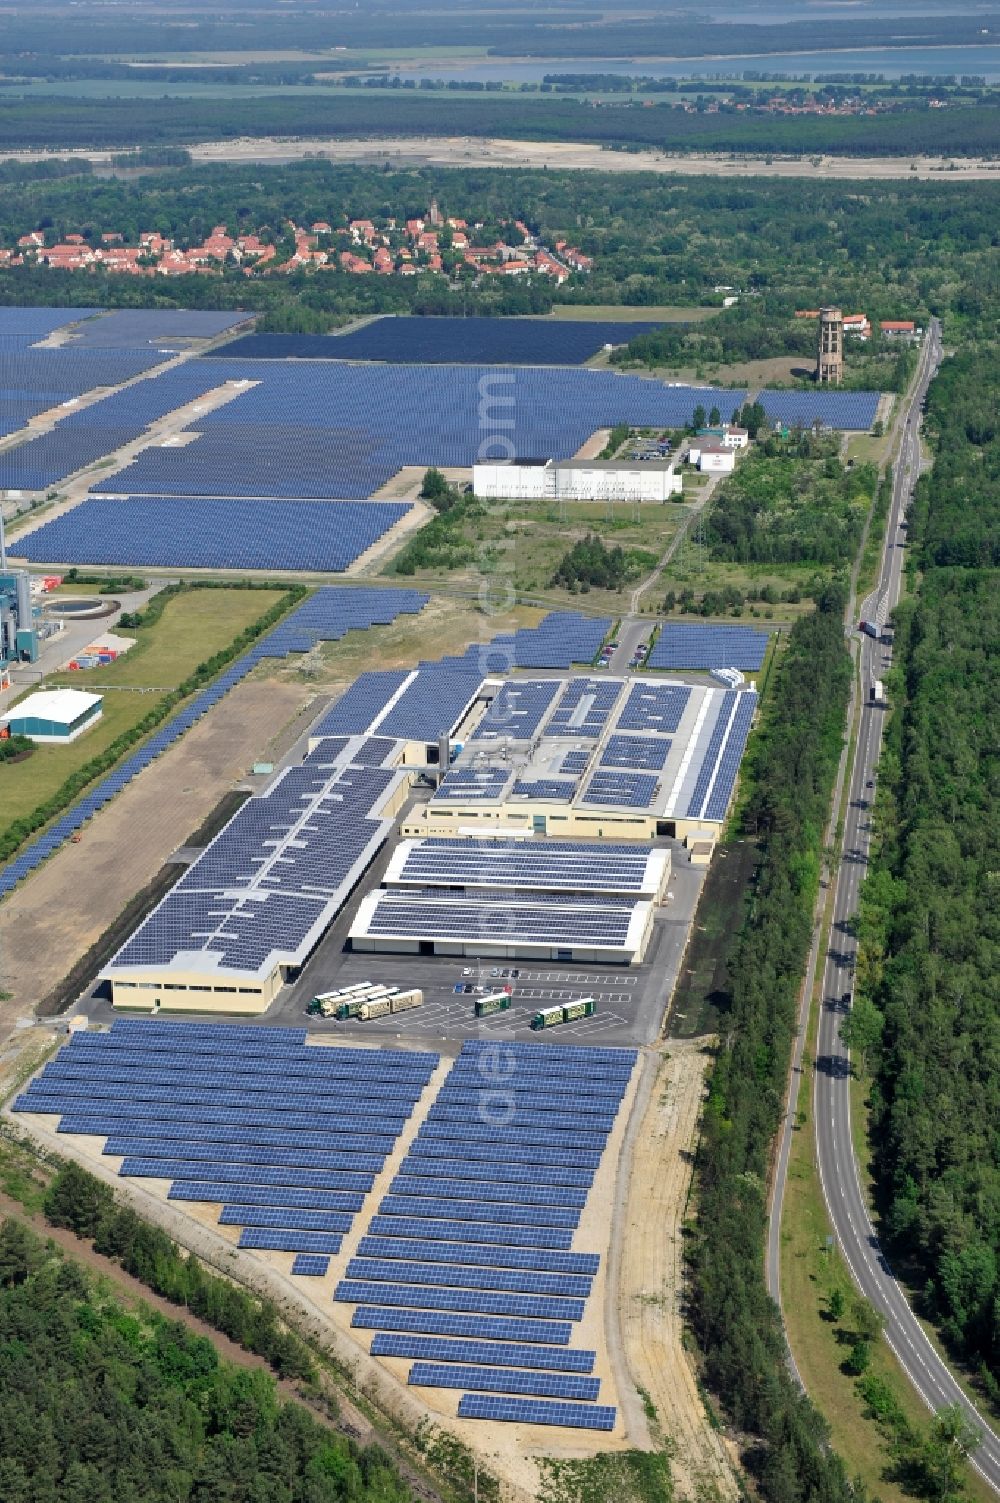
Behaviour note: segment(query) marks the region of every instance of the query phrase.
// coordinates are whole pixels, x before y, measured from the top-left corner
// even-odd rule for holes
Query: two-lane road
[[[814,1088],[814,1107],[818,1160],[824,1195],[839,1246],[856,1283],[883,1316],[885,1337],[918,1392],[932,1411],[959,1402],[984,1436],[973,1463],[994,1489],[1000,1492],[1000,1439],[971,1405],[914,1314],[879,1244],[860,1182],[851,1133],[849,1053],[840,1036],[845,1000],[853,991],[857,944],[850,923],[857,912],[860,886],[867,873],[876,772],[882,744],[884,709],[870,700],[872,682],[883,677],[891,657],[891,646],[862,634],[860,660],[861,721],[849,787],[849,799],[836,884],[831,940],[825,963]],[[905,538],[905,513],[920,471],[919,418],[927,386],[940,360],[940,327],[935,320],[927,336],[921,374],[904,423],[878,585],[861,606],[860,619],[883,622],[899,601]]]

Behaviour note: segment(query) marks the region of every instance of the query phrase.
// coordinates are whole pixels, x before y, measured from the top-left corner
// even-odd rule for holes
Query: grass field
[[[665,305],[642,306],[609,304],[556,304],[546,317],[558,320],[638,322],[677,321],[702,321],[716,315],[719,310],[712,307]]]
[[[420,587],[439,587],[458,592],[477,592],[486,580],[499,590],[509,583],[519,597],[539,598],[560,607],[577,602],[593,613],[621,611],[631,591],[659,560],[686,514],[686,507],[674,503],[642,505],[637,516],[635,506],[618,503],[611,516],[605,503],[487,502],[478,514],[461,520],[448,534],[450,545],[462,560],[458,568],[446,569],[432,561],[412,575],[399,576],[400,582]],[[599,535],[607,547],[641,550],[647,556],[641,570],[622,591],[591,589],[579,596],[551,584],[552,574],[569,547],[590,532]],[[383,574],[393,574],[393,559],[383,565]]]
[[[365,632],[350,633],[339,642],[323,644],[318,651],[318,662],[290,660],[281,672],[306,676],[320,685],[347,682],[368,669],[412,668],[420,659],[437,660],[446,655],[461,654],[471,643],[486,642],[499,633],[537,624],[544,612],[533,607],[517,606],[494,617],[470,600],[432,598],[419,616],[401,616],[389,626],[372,628]]]
[[[87,690],[93,684],[105,689],[102,720],[76,741],[65,746],[39,746],[25,761],[0,765],[0,832],[50,798],[71,774],[107,748],[119,736],[143,719],[168,691],[177,687],[199,664],[228,645],[248,625],[260,617],[281,598],[280,592],[233,590],[188,591],[167,603],[160,621],[146,632],[140,631],[138,645],[116,662],[85,673],[58,673],[45,681],[46,688],[67,686]],[[102,623],[95,622],[95,640]]]

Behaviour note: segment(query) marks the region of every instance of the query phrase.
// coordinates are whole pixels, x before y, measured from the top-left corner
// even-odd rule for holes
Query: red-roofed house
[[[913,320],[882,320],[880,324],[880,332],[887,337],[900,337],[913,338],[918,331]]]

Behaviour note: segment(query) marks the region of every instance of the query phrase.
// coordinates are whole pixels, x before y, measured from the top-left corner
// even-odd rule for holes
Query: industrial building
[[[682,481],[673,460],[657,459],[629,462],[618,460],[555,461],[551,459],[515,459],[509,462],[476,463],[473,470],[473,487],[476,497],[484,499],[543,499],[584,502],[663,502],[682,494]]]
[[[689,444],[688,455],[689,459],[702,473],[731,474],[735,468],[737,448],[718,439],[714,440],[695,439]]]
[[[70,689],[35,691],[0,717],[0,734],[25,736],[40,744],[66,744],[73,741],[93,727],[101,717],[103,700],[101,695]]]
[[[653,677],[483,675],[474,649],[467,657],[361,677],[317,723],[303,764],[282,771],[265,794],[249,799],[104,970],[116,1009],[261,1013],[301,969],[397,828],[404,840],[392,854],[380,887],[363,897],[348,929],[352,948],[433,955],[502,956],[632,965],[642,960],[670,873],[668,838],[686,842],[691,863],[708,860],[726,816],[757,701],[753,688],[694,685]]]
[[[34,662],[37,658],[39,638],[32,601],[30,575],[23,569],[12,573],[0,572],[0,667],[14,661]]]
[[[658,838],[715,841],[726,815],[757,700],[755,691],[691,685],[645,676],[629,678],[517,678],[494,684],[488,709],[458,752],[431,800],[404,816],[401,833],[406,837],[488,831],[528,833],[577,840],[652,840]]]

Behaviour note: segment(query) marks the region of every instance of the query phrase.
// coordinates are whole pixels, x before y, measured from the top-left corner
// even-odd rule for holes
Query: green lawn
[[[176,688],[199,664],[227,646],[246,627],[259,618],[282,597],[279,591],[211,590],[188,591],[169,601],[158,623],[147,631],[140,629],[138,646],[113,664],[89,671],[58,674],[46,679],[43,688],[67,686],[85,690],[92,685],[108,686],[100,722],[76,741],[65,746],[39,746],[24,762],[0,764],[0,835],[16,821],[53,796],[65,780],[143,718],[172,689]],[[102,622],[94,622],[94,640],[99,640]],[[137,688],[149,688],[149,692],[133,692]]]

